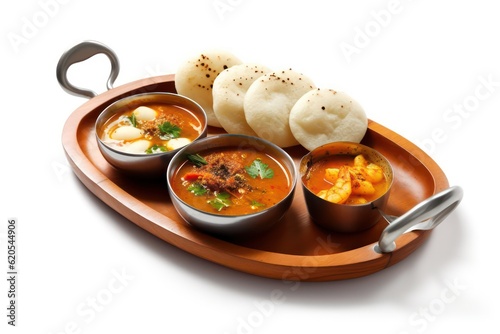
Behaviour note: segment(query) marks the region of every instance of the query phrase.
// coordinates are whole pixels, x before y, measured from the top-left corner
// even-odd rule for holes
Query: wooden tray
[[[101,111],[108,105],[122,97],[134,94],[154,91],[175,92],[174,75],[165,75],[137,81],[110,90],[91,99],[72,113],[64,126],[62,140],[65,153],[76,175],[87,188],[109,206],[140,227],[169,243],[195,255],[221,265],[244,272],[274,279],[312,281],[323,281],[347,279],[369,275],[395,264],[404,259],[421,245],[430,235],[432,231],[415,231],[404,234],[396,240],[396,249],[391,253],[379,254],[373,248],[387,224],[382,218],[372,229],[356,234],[340,234],[327,231],[312,223],[308,215],[299,181],[291,208],[284,218],[269,231],[260,236],[247,239],[222,239],[203,233],[184,222],[174,209],[168,194],[166,181],[160,179],[156,182],[132,179],[123,175],[108,164],[98,150],[95,137],[94,124]],[[438,165],[419,148],[404,138],[375,122],[370,120],[368,130],[362,143],[376,149],[386,156],[394,167],[395,179],[386,214],[401,215],[423,200],[449,187],[447,178]],[[308,152],[298,145],[287,150],[298,164],[301,157]],[[221,133],[220,129],[210,128],[208,134]]]

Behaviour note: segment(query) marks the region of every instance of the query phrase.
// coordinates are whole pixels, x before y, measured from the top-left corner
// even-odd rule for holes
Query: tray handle
[[[404,214],[399,217],[391,216],[381,212],[381,215],[389,222],[389,226],[385,228],[381,235],[378,243],[375,247],[375,251],[382,253],[392,252],[396,247],[395,240],[404,233],[414,230],[429,230],[434,228],[442,222],[459,204],[463,197],[463,191],[461,187],[457,186],[453,186],[436,194],[420,203]]]
[[[97,94],[91,90],[81,88],[77,87],[70,83],[67,77],[67,73],[70,66],[74,64],[88,59],[93,56],[101,53],[107,56],[111,63],[111,71],[106,85],[108,90],[113,88],[113,84],[117,77],[119,72],[119,62],[117,56],[110,48],[103,44],[95,41],[85,41],[67,50],[61,57],[57,65],[56,72],[57,80],[63,89],[70,94],[82,97],[94,98]]]

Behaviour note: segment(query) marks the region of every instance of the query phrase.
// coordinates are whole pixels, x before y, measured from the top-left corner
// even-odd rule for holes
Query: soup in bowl
[[[185,221],[203,230],[214,234],[242,236],[255,234],[264,231],[280,220],[291,205],[296,184],[297,173],[294,161],[284,150],[265,140],[251,136],[230,134],[221,134],[202,139],[180,150],[171,161],[167,170],[167,181],[171,199],[176,209]]]
[[[99,116],[96,122],[96,134],[99,148],[107,161],[116,168],[125,171],[144,176],[157,176],[164,175],[169,160],[183,147],[207,135],[207,118],[204,110],[194,101],[178,94],[157,92],[134,95],[118,100],[105,109]]]

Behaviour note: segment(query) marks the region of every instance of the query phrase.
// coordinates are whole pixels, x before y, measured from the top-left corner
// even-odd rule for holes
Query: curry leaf
[[[201,155],[197,154],[188,154],[187,157],[188,160],[192,162],[195,166],[200,167],[207,164],[207,162]]]
[[[131,123],[132,125],[132,126],[136,127],[137,125],[137,121],[136,117],[134,113],[132,113],[131,116],[129,116],[127,117]]]
[[[253,162],[250,166],[246,166],[245,168],[247,172],[252,178],[256,178],[258,175],[261,179],[268,178],[272,178],[274,175],[274,170],[270,169],[268,165],[264,163],[259,159],[257,159],[253,161]]]

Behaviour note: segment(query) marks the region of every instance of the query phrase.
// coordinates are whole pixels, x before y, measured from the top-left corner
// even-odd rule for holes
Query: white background
[[[500,22],[494,1],[379,0],[375,1],[270,1],[220,0],[178,1],[27,0],[2,2],[0,11],[2,59],[1,66],[2,125],[1,194],[0,266],[5,277],[7,270],[6,234],[8,217],[18,218],[18,315],[16,328],[7,325],[7,281],[0,279],[0,332],[17,333],[305,333],[314,332],[335,333],[432,333],[471,332],[485,327],[498,332],[499,297],[498,276],[492,272],[498,265],[498,191],[497,140],[500,99]],[[88,39],[104,42],[118,54],[122,69],[115,86],[150,76],[173,73],[185,57],[215,46],[231,51],[245,61],[260,62],[274,68],[293,68],[312,78],[318,86],[345,91],[363,105],[369,117],[423,147],[444,170],[451,185],[462,185],[466,194],[459,208],[434,232],[426,244],[401,263],[376,274],[355,280],[318,283],[302,283],[294,288],[285,282],[247,275],[195,257],[146,233],[107,207],[81,184],[66,162],[60,138],[67,116],[87,100],[64,93],[56,81],[55,70],[60,55],[71,46]],[[74,83],[103,93],[109,69],[106,59],[99,56],[73,67],[69,77]],[[93,311],[90,302],[96,297],[108,298]],[[272,291],[282,292],[282,299],[271,303]]]

